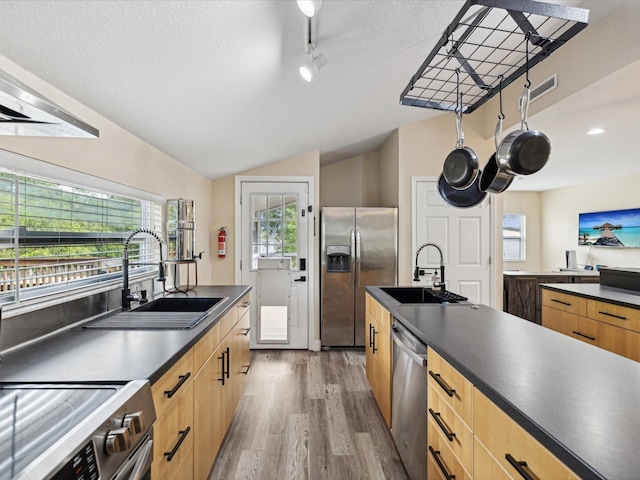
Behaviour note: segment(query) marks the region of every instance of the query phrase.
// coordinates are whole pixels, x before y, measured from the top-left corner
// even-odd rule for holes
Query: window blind
[[[3,171],[0,175],[0,301],[16,301],[122,278],[123,241],[136,229],[145,228],[161,232],[162,218],[160,204],[52,180]],[[159,245],[150,236],[138,235],[130,242],[129,255],[132,263],[150,263],[159,261]],[[132,274],[154,270],[149,266],[132,267]]]

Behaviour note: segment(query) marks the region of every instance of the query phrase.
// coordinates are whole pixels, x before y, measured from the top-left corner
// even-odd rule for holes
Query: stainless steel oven
[[[152,459],[153,427],[156,417],[149,381],[133,381],[124,385],[10,384],[0,385],[0,480],[149,480]]]

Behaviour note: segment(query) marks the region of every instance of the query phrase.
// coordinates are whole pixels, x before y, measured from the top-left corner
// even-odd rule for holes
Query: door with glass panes
[[[308,254],[309,188],[306,182],[265,182],[241,181],[241,283],[252,285],[252,313],[251,348],[265,348],[308,349],[309,318],[308,310],[309,294],[308,287],[309,272],[307,268]]]

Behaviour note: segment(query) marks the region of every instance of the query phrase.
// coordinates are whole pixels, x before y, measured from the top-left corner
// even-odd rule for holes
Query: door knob
[[[306,276],[302,276],[299,278],[294,280],[294,282],[306,282]]]

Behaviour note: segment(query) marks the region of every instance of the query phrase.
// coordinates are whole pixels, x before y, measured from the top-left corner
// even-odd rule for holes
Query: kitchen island
[[[367,292],[424,343],[453,366],[483,394],[577,475],[587,479],[640,479],[640,457],[637,453],[640,440],[640,364],[560,334],[530,322],[486,306],[454,305],[401,305],[377,287],[368,287]]]

